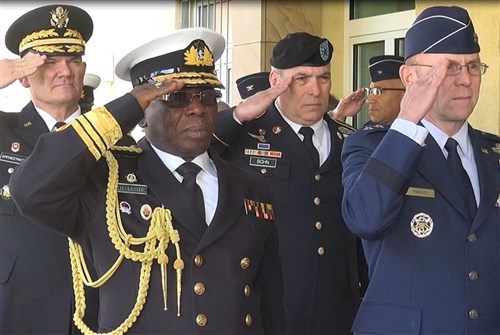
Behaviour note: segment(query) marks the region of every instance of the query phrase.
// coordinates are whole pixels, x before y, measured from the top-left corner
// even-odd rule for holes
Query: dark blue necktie
[[[457,184],[461,194],[465,202],[466,208],[470,216],[471,221],[473,219],[476,213],[477,209],[474,193],[470,179],[462,164],[460,157],[457,150],[458,142],[454,139],[450,137],[445,144],[445,148],[448,152],[448,156],[447,161],[451,171],[451,173],[455,180]]]
[[[304,136],[303,142],[306,149],[311,157],[311,158],[315,165],[316,169],[320,168],[319,167],[319,154],[313,143],[312,138],[314,131],[311,127],[302,127],[298,132]]]
[[[194,163],[190,162],[185,162],[175,170],[182,176],[183,176],[182,185],[187,189],[193,193],[193,200],[196,207],[199,211],[202,216],[204,222],[206,223],[205,211],[203,193],[200,187],[196,182],[196,178],[197,174],[201,171],[201,167]]]

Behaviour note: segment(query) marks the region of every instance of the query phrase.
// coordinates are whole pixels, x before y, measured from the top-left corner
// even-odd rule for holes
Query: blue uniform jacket
[[[352,329],[360,334],[500,334],[500,187],[499,168],[500,146],[498,137],[469,128],[479,175],[481,200],[475,219],[470,223],[460,205],[459,193],[446,164],[445,157],[430,134],[425,141],[425,146],[421,146],[398,132],[371,125],[350,135],[344,145],[342,157],[344,168],[343,180],[345,191],[343,202],[343,214],[349,229],[362,238],[369,267],[370,283]]]

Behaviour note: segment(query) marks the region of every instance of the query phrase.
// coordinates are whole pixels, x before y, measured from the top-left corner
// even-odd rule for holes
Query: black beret
[[[375,82],[383,80],[396,79],[400,79],[399,73],[399,69],[404,63],[404,58],[400,56],[385,55],[381,55],[370,58],[368,66],[372,82]]]
[[[223,36],[207,28],[196,27],[177,30],[166,36],[158,38],[143,45],[130,52],[121,59],[116,66],[115,71],[118,77],[124,80],[131,81],[134,86],[150,81],[159,82],[175,79],[183,80],[186,87],[210,86],[217,88],[224,88],[215,71],[215,62],[221,57],[225,47],[225,40]]]
[[[57,4],[40,7],[32,10],[19,17],[9,28],[5,37],[5,42],[8,49],[15,54],[22,56],[27,52],[31,50],[37,53],[49,55],[83,55],[85,51],[85,44],[90,38],[93,32],[93,22],[89,14],[79,7],[69,5]]]
[[[425,9],[416,19],[407,32],[405,38],[405,59],[420,53],[471,54],[480,52],[477,34],[475,33],[472,21],[467,11],[463,8],[454,6],[453,7],[438,6]]]
[[[240,95],[243,100],[251,96],[257,92],[265,90],[270,87],[269,77],[270,73],[268,72],[259,72],[244,76],[236,80],[237,87]]]
[[[291,33],[277,43],[273,49],[272,55],[270,62],[273,67],[279,69],[286,69],[298,66],[323,66],[330,63],[333,53],[334,48],[328,39],[315,36],[305,32],[298,32],[296,33]]]

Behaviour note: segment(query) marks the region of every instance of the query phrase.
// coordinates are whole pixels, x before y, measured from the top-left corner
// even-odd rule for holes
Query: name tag
[[[147,185],[136,184],[132,184],[118,183],[118,193],[134,194],[145,195],[147,194]]]
[[[253,157],[250,157],[249,165],[251,166],[264,167],[272,168],[276,168],[277,164],[277,159],[273,158],[255,157],[251,156]]]
[[[406,193],[407,196],[423,197],[428,198],[435,198],[435,192],[433,189],[419,188],[413,187],[409,187]]]
[[[1,152],[0,155],[0,161],[1,161],[14,164],[19,164],[23,161],[24,161],[26,157],[18,155]]]

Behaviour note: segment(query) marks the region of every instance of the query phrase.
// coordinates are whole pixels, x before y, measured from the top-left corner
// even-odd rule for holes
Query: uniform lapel
[[[19,121],[17,129],[15,131],[20,138],[30,147],[30,153],[37,142],[39,137],[43,134],[49,132],[45,123],[34,107],[31,101],[29,104],[24,107],[19,116]]]
[[[334,122],[327,117],[325,117],[329,129],[330,135],[330,139],[331,143],[330,152],[325,162],[320,167],[319,172],[322,173],[336,168],[340,166],[341,162],[340,158],[342,145],[344,138],[339,132]]]
[[[442,172],[449,169],[442,151],[433,137],[429,135],[426,139],[426,146],[418,170],[422,175],[432,183],[435,187],[451,204],[465,219],[469,220],[467,212],[463,204],[463,199],[461,198],[459,190],[453,178],[450,173],[446,173]]]
[[[498,172],[500,162],[496,158],[490,147],[492,145],[485,141],[480,133],[469,126],[469,134],[472,144],[478,172],[480,188],[480,204],[473,222],[472,230],[476,229],[483,223],[494,208],[500,192],[498,177],[494,175],[499,173]]]
[[[244,213],[244,200],[245,196],[244,191],[239,182],[241,176],[237,176],[233,174],[233,170],[229,169],[227,165],[219,159],[217,155],[211,155],[216,166],[219,186],[219,192],[217,205],[214,217],[201,241],[199,245],[199,251],[222,237],[233,225],[241,223]]]
[[[206,228],[201,225],[199,221],[199,215],[191,207],[191,200],[187,192],[174,176],[163,164],[152,148],[147,140],[144,139],[139,142],[139,146],[143,149],[143,153],[139,156],[138,169],[138,176],[148,187],[148,192],[152,193],[166,208],[170,209],[175,221],[184,227],[200,240],[205,232]],[[155,169],[151,167],[163,167]]]

